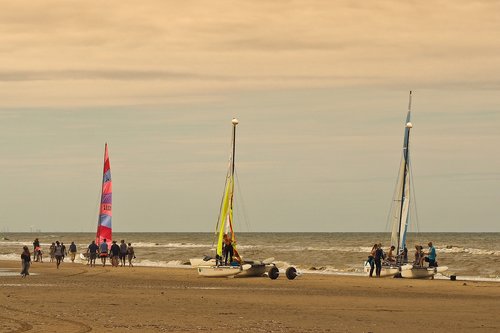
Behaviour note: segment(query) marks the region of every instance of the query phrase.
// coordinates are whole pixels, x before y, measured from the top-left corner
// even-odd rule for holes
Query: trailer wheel
[[[279,269],[277,267],[273,267],[269,270],[268,274],[270,279],[274,280],[278,278],[279,276]]]

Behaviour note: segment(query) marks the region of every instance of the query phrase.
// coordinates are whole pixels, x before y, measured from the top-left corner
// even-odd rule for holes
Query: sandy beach
[[[282,276],[276,280],[265,278],[227,279],[200,278],[194,269],[177,269],[140,267],[128,268],[92,267],[64,262],[58,271],[52,263],[34,263],[27,278],[5,274],[6,270],[16,273],[20,271],[19,263],[11,261],[0,261],[3,272],[0,276],[0,332],[48,332],[56,329],[62,332],[224,332],[422,332],[492,332],[500,330],[500,284],[489,282],[434,280],[374,279],[363,277],[307,274],[291,281]]]

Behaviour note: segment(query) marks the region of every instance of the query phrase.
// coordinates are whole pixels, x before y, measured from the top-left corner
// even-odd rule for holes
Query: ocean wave
[[[472,248],[468,248],[452,246],[448,246],[444,248],[439,248],[438,247],[437,252],[446,253],[464,253],[474,255],[483,255],[496,256],[500,256],[500,251],[482,249]]]

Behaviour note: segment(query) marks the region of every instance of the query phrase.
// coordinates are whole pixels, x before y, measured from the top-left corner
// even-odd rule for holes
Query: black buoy
[[[456,281],[456,275],[451,275],[450,278],[451,281]]]
[[[295,268],[296,267],[291,266],[286,269],[286,275],[289,280],[291,280],[295,279],[296,276],[297,278],[297,272]]]
[[[271,268],[268,273],[269,278],[273,280],[277,279],[279,276],[279,269],[275,266]]]

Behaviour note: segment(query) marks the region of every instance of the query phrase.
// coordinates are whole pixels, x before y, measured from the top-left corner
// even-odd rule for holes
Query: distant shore
[[[13,331],[18,332],[30,330],[43,332],[55,329],[65,332],[115,331],[140,332],[388,332],[420,332],[424,330],[434,332],[488,332],[500,330],[500,322],[497,317],[500,312],[500,284],[487,282],[470,282],[442,280],[372,279],[361,277],[307,274],[291,281],[282,276],[275,281],[268,278],[214,279],[199,277],[194,269],[153,268],[149,267],[94,267],[64,262],[58,271],[52,263],[34,263],[30,271],[37,274],[22,278],[18,275],[0,276],[0,331]],[[19,273],[21,264],[11,261],[0,261],[0,269]]]

